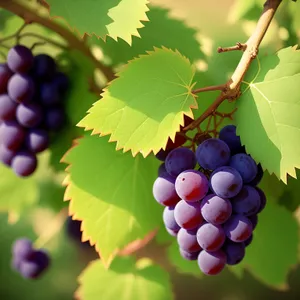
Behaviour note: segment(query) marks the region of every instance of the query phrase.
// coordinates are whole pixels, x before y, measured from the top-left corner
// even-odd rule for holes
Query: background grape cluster
[[[19,238],[14,242],[12,249],[13,258],[12,259],[12,265],[13,269],[17,271],[25,278],[31,279],[35,279],[39,278],[48,267],[50,263],[50,259],[48,254],[44,250],[38,249],[39,250],[34,249],[32,243],[29,239],[25,238]]]
[[[257,187],[263,176],[263,171],[260,165],[257,165],[250,155],[246,154],[234,125],[228,125],[221,130],[218,138],[209,138],[199,144],[195,153],[191,150],[183,147],[161,151],[157,157],[165,162],[159,167],[158,176],[153,185],[153,195],[157,202],[164,206],[163,219],[166,229],[170,234],[176,237],[182,257],[188,260],[198,260],[199,270],[208,275],[215,275],[221,272],[226,264],[235,265],[242,261],[245,255],[245,249],[251,242],[258,219],[257,215],[262,211],[266,203],[266,198],[262,190]]]
[[[36,169],[38,163],[37,158],[37,154],[47,149],[49,145],[50,133],[58,130],[63,126],[65,119],[63,104],[63,100],[68,87],[68,79],[65,74],[59,71],[55,62],[48,54],[38,54],[35,57],[30,49],[22,45],[17,45],[9,50],[7,57],[7,63],[0,65],[0,161],[6,165],[11,167],[17,175],[22,177],[31,175]]]

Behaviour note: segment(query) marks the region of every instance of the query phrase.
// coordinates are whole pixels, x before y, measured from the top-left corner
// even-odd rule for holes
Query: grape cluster
[[[50,133],[59,130],[64,124],[65,118],[62,100],[68,88],[68,79],[62,72],[58,71],[55,61],[49,56],[45,54],[39,54],[34,56],[30,49],[22,45],[17,45],[9,50],[7,57],[7,63],[0,64],[0,161],[4,164],[12,168],[17,175],[23,177],[31,175],[36,169],[38,163],[37,158],[37,154],[47,149],[49,145]]]
[[[163,164],[159,167],[158,176],[153,185],[153,195],[157,202],[164,206],[163,219],[166,229],[171,235],[177,237],[180,253],[182,257],[188,260],[198,260],[199,270],[208,275],[215,275],[221,272],[226,264],[235,265],[242,261],[245,255],[245,249],[251,242],[258,219],[257,215],[262,211],[266,203],[266,198],[263,192],[257,185],[261,180],[263,175],[261,164],[257,165],[250,155],[246,154],[234,125],[228,125],[221,130],[218,138],[210,138],[203,141],[198,145],[195,153],[190,149],[182,147],[171,150],[167,155]],[[162,150],[158,158],[162,159]]]
[[[34,249],[31,241],[26,238],[21,238],[16,240],[12,248],[13,259],[12,260],[12,268],[21,274],[24,278],[35,279],[39,278],[42,274],[48,267],[50,262],[50,258],[46,252],[42,250],[36,250]]]

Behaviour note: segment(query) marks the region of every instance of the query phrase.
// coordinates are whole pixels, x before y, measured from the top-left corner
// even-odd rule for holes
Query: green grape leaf
[[[234,268],[247,268],[257,279],[266,284],[276,288],[283,289],[287,289],[287,276],[289,272],[297,263],[299,236],[298,232],[299,228],[296,220],[291,213],[283,207],[270,202],[269,201],[265,209],[259,216],[259,221],[257,227],[254,232],[254,237],[251,245],[247,247],[246,255],[243,261]]]
[[[198,277],[203,277],[203,274],[199,268],[197,261],[189,261],[184,259],[180,254],[178,244],[176,239],[168,249],[167,253],[170,261],[172,265],[174,265],[177,271],[178,272],[184,274],[191,274]]]
[[[113,143],[108,143],[108,137],[86,136],[78,141],[78,145],[73,148],[66,154],[64,161],[70,165],[68,169],[69,175],[66,180],[67,187],[64,199],[70,200],[70,213],[77,219],[82,220],[83,237],[91,242],[101,254],[101,258],[107,265],[117,252],[131,242],[143,238],[152,230],[156,229],[161,223],[161,208],[154,199],[152,195],[152,186],[157,174],[158,163],[154,157],[145,159],[139,154],[135,159],[128,153],[124,154],[120,151],[115,151]]]
[[[197,108],[197,103],[192,93],[194,70],[187,59],[178,52],[174,52],[165,48],[161,49],[155,48],[155,50],[132,61],[127,65],[117,74],[118,78],[111,82],[111,83],[102,95],[102,99],[94,104],[89,113],[78,125],[88,130],[93,129],[92,134],[97,134],[106,135],[111,134],[110,141],[117,141],[117,149],[123,149],[124,153],[130,149],[134,157],[139,151],[145,158],[152,150],[155,154],[162,148],[164,148],[169,137],[174,140],[176,132],[180,130],[180,125],[183,125],[185,115],[193,118],[192,108]]]
[[[107,28],[110,37],[116,40],[118,37],[124,39],[130,46],[132,41],[132,36],[140,36],[137,29],[144,27],[141,21],[148,21],[148,16],[147,18],[146,12],[149,10],[147,5],[149,1],[147,0],[121,0],[121,2],[115,7],[110,10],[108,14],[111,18],[114,21],[108,25]]]
[[[261,61],[254,61],[245,79],[246,85],[247,86],[242,95],[237,102],[238,109],[236,113],[237,132],[241,137],[241,141],[246,147],[247,151],[256,161],[261,163],[263,167],[286,183],[287,174],[296,177],[296,172],[295,168],[300,168],[300,99],[298,90],[300,83],[300,51],[295,48],[289,47],[281,50],[273,55],[263,57]]]
[[[130,257],[126,258],[116,258],[108,270],[106,270],[101,261],[97,260],[93,261],[83,272],[79,278],[79,282],[80,286],[76,292],[76,296],[80,299],[85,300],[93,300],[101,295],[101,300],[128,300],[172,300],[173,296],[170,278],[167,272],[147,259],[142,259],[136,262]]]
[[[200,45],[195,36],[196,34],[196,30],[186,26],[183,21],[169,17],[167,10],[156,7],[152,7],[148,13],[149,22],[145,22],[145,27],[141,28],[139,32],[141,37],[133,37],[131,47],[123,40],[116,41],[109,37],[104,41],[93,37],[88,41],[92,45],[96,44],[96,45],[100,46],[105,56],[109,57],[111,59],[111,63],[116,66],[125,63],[141,54],[144,54],[147,50],[152,50],[154,46],[159,47],[164,46],[173,50],[177,50],[192,61],[195,61],[204,57],[200,47]],[[171,31],[176,33],[176,35],[170,34]],[[181,43],[183,39],[185,42]]]
[[[25,209],[30,206],[34,204],[38,199],[38,189],[37,184],[35,178],[31,177],[26,178],[21,178],[16,176],[12,169],[0,164],[0,196],[1,194],[0,203],[0,211],[12,213],[18,215]]]
[[[48,5],[50,6],[49,11],[52,18],[63,18],[73,30],[79,31],[80,36],[84,36],[85,33],[90,34],[94,34],[98,37],[103,37],[108,34],[107,25],[113,21],[108,14],[109,10],[117,5],[121,0],[108,0],[104,1],[86,0],[47,0]]]

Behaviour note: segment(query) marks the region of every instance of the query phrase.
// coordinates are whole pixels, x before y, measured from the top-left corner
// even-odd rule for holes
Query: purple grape
[[[190,149],[184,148],[176,148],[171,151],[168,155],[165,161],[165,164],[167,172],[172,176],[176,176],[176,177],[182,172],[189,169],[193,169],[195,167],[196,163],[196,159],[194,153]]]
[[[166,228],[170,229],[174,231],[179,231],[180,227],[176,222],[175,220],[174,213],[174,208],[176,207],[165,207],[163,214],[163,220]]]
[[[190,230],[194,229],[201,225],[204,221],[202,216],[201,213],[200,207],[200,203],[196,202],[192,203],[187,203],[186,201],[182,200],[180,201],[179,201],[175,207],[174,214],[175,219],[178,225],[183,228]]]
[[[28,150],[33,153],[39,153],[47,149],[49,145],[49,137],[48,132],[42,129],[31,129],[27,134],[25,140],[25,145],[27,149]]]
[[[240,174],[242,178],[244,183],[248,183],[252,181],[256,177],[258,170],[257,172],[257,167],[256,163],[249,154],[239,153],[233,156],[232,155],[229,165],[233,168],[237,170]]]
[[[226,255],[222,250],[219,250],[215,252],[208,252],[204,250],[202,251],[201,251],[198,257],[198,264],[200,269],[204,274],[209,275],[216,275],[220,273],[224,268],[227,260]]]
[[[233,215],[224,225],[224,230],[226,234],[226,235],[231,241],[236,242],[243,242],[249,238],[253,231],[253,227],[251,221],[246,217],[242,215]]]
[[[168,228],[166,228],[166,231],[172,236],[176,237],[178,233],[179,230],[172,230]]]
[[[260,197],[260,206],[257,212],[257,214],[259,213],[265,208],[266,204],[266,197],[264,192],[258,187],[255,188],[258,193],[259,193]]]
[[[245,247],[244,243],[235,243],[227,240],[223,247],[223,251],[224,251],[227,257],[227,264],[230,265],[235,265],[241,262],[243,259],[245,255]]]
[[[57,107],[49,109],[46,111],[45,122],[48,129],[48,130],[52,130],[55,131],[61,129],[64,124],[65,120],[65,116],[64,111],[61,107]]]
[[[18,238],[14,243],[12,247],[12,252],[14,257],[17,257],[23,259],[21,260],[26,259],[32,254],[33,250],[32,242],[29,239],[25,238]]]
[[[33,81],[30,77],[26,76],[28,75],[14,74],[10,79],[8,83],[8,94],[11,99],[19,103],[25,103],[31,101],[33,98],[35,90],[35,86]]]
[[[69,86],[69,80],[67,76],[64,73],[60,72],[56,72],[56,74],[54,76],[53,81],[56,85],[58,89],[60,94],[62,95],[63,94],[68,90]]]
[[[7,94],[4,94],[0,95],[0,119],[3,120],[10,120],[15,118],[15,114],[17,106],[17,103],[10,99],[10,98]]]
[[[201,167],[205,169],[214,170],[217,168],[227,165],[229,161],[230,157],[230,150],[226,143],[219,139],[215,138],[211,138],[211,139],[206,140],[203,142],[197,147],[196,154],[197,161]]]
[[[230,217],[232,213],[232,207],[231,203],[228,199],[224,199],[214,194],[210,194],[205,197],[201,202],[201,212],[204,219],[208,222],[214,225],[218,225],[222,224],[227,221]]]
[[[192,252],[186,251],[182,249],[179,249],[180,254],[184,259],[192,261],[193,260],[197,260],[197,259],[199,255],[200,251]]]
[[[244,242],[245,247],[249,246],[252,242],[253,240],[253,234],[251,234],[249,238],[246,240]]]
[[[218,196],[222,198],[230,198],[235,196],[241,191],[243,184],[242,178],[239,173],[238,171],[231,167],[225,166],[217,169],[211,174],[210,183],[211,190]]]
[[[171,176],[169,174],[165,174],[161,176],[163,177],[158,177],[155,181],[153,185],[153,195],[157,202],[165,206],[173,206],[177,204],[180,199],[176,192],[175,187],[175,179]]]
[[[209,184],[207,179],[205,175],[199,171],[193,170],[186,170],[188,171],[184,171],[177,176],[175,183],[175,187],[176,191],[180,198],[188,202],[195,202],[200,200],[205,197],[207,193],[209,188]]]
[[[17,122],[13,120],[9,120],[11,121],[6,121],[1,124],[0,131],[0,140],[3,145],[7,148],[11,150],[16,151],[20,148],[25,138],[25,131],[21,125]]]
[[[60,101],[61,100],[57,86],[52,82],[46,82],[48,83],[43,83],[40,88],[40,101],[46,106],[50,106],[57,105]]]
[[[169,176],[168,172],[166,170],[164,162],[163,164],[161,164],[158,170],[158,176],[161,177]]]
[[[202,249],[198,243],[196,233],[198,232],[195,230],[187,230],[183,228],[181,228],[178,233],[177,238],[178,244],[180,248],[181,249],[188,252],[198,252]]]
[[[7,57],[7,62],[8,66],[13,72],[20,73],[25,73],[29,71],[33,64],[33,55],[30,49],[22,45],[17,45],[15,46],[9,50]]]
[[[219,135],[219,139],[225,142],[228,146],[230,148],[231,154],[233,154],[241,152],[242,148],[240,137],[236,135],[236,126],[234,125],[228,125],[224,127],[223,127],[220,132]]]
[[[41,122],[43,118],[43,110],[41,106],[39,104],[35,103],[29,103],[25,104],[20,104],[17,109],[16,112],[16,117],[18,122],[23,126],[28,128],[32,128],[38,126]]]
[[[248,217],[252,224],[253,228],[253,231],[255,229],[258,223],[258,217],[255,213],[255,215],[252,215]]]
[[[263,177],[264,172],[260,163],[259,165],[258,163],[257,168],[257,173],[254,179],[250,182],[249,181],[249,185],[253,186],[257,186],[261,181]]]
[[[15,173],[17,175],[21,177],[25,177],[29,176],[34,173],[37,167],[37,157],[33,154],[29,152],[23,151],[21,151],[17,153],[12,161],[11,166]]]
[[[254,214],[259,210],[260,206],[260,196],[256,189],[255,188],[251,186],[245,185],[237,195],[231,199],[232,207],[234,212],[238,214],[241,214],[246,216],[250,216]]]
[[[9,68],[7,64],[0,63],[0,94],[5,93],[6,93],[7,89],[7,87],[9,80],[13,74],[13,73]]]
[[[34,57],[33,64],[33,68],[32,73],[35,78],[42,81],[46,81],[53,78],[55,74],[56,70],[56,64],[53,58],[46,54],[39,54]]]
[[[202,249],[211,252],[219,250],[223,245],[225,241],[226,236],[224,231],[222,227],[218,225],[214,225],[210,223],[205,223],[200,226],[197,232],[197,240]]]
[[[35,279],[41,276],[41,275],[47,268],[50,262],[50,261],[49,257],[47,253],[42,251],[43,250],[38,250],[33,253],[29,259],[21,262],[20,267],[20,271],[21,275],[25,278]]]
[[[12,159],[14,158],[15,154],[15,152],[5,147],[4,145],[0,144],[0,161],[4,164],[8,166],[11,166]]]

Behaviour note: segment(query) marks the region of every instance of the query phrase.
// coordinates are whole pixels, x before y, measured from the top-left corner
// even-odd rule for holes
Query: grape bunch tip
[[[163,221],[168,233],[176,238],[181,256],[187,260],[197,260],[199,268],[205,275],[218,275],[226,265],[235,265],[241,262],[246,254],[246,247],[250,245],[253,239],[253,233],[258,221],[258,215],[264,208],[266,204],[266,197],[262,190],[257,187],[263,176],[263,171],[261,165],[256,163],[251,156],[247,154],[241,144],[240,137],[236,135],[236,128],[233,124],[222,128],[218,138],[209,138],[201,141],[195,152],[184,147],[167,148],[158,152],[157,158],[163,162],[159,167],[158,176],[153,185],[153,195],[157,202],[164,206]]]
[[[34,56],[30,49],[22,45],[16,45],[9,50],[6,63],[0,64],[0,161],[5,165],[12,168],[16,175],[20,177],[26,177],[32,175],[38,166],[37,154],[43,152],[49,147],[51,134],[59,129],[64,125],[65,119],[63,99],[68,89],[68,78],[63,73],[59,71],[55,61],[48,54],[39,54]]]

